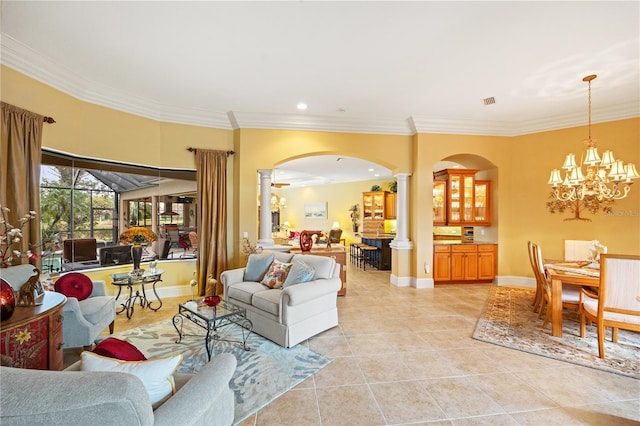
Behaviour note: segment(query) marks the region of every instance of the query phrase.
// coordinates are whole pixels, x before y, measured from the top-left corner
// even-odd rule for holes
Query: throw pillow
[[[74,272],[70,272],[59,278],[55,283],[55,291],[63,294],[67,297],[73,297],[81,301],[89,297],[93,289],[93,284],[90,278],[82,273]]]
[[[244,281],[260,282],[263,278],[269,267],[273,261],[275,256],[272,251],[267,251],[257,254],[251,254],[249,257],[244,276]]]
[[[291,263],[285,263],[274,259],[268,271],[265,275],[261,282],[262,283],[273,289],[277,289],[282,288],[283,284],[286,279],[287,275],[293,264]]]
[[[296,284],[309,282],[313,279],[315,274],[315,270],[310,266],[301,260],[296,259],[293,264],[292,268],[291,268],[283,285],[283,289]]]
[[[129,342],[112,337],[108,337],[97,344],[92,352],[102,356],[127,361],[143,361],[147,360],[144,354],[137,348]]]
[[[174,373],[182,361],[184,355],[179,355],[153,359],[144,361],[125,361],[104,357],[91,352],[85,351],[81,353],[81,371],[108,372],[122,372],[132,374],[139,378],[143,383],[149,395],[152,404],[154,408],[162,403],[172,395],[175,391]]]

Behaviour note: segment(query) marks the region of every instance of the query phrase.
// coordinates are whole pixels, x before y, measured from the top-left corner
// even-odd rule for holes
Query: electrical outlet
[[[430,264],[427,262],[425,262],[424,268],[426,273],[430,273]]]

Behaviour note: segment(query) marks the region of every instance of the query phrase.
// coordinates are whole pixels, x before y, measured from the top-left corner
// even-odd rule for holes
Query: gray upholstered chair
[[[102,281],[91,281],[86,275],[75,272],[71,272],[60,277],[55,285],[57,291],[67,295],[67,301],[63,308],[63,339],[65,348],[74,347],[91,347],[105,328],[109,327],[109,332],[113,333],[116,313],[115,308],[115,297],[106,295],[106,283]],[[88,280],[92,285],[90,289],[81,287]]]

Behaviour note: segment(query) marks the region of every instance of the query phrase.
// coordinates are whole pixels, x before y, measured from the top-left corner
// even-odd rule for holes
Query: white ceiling
[[[640,116],[640,3],[636,1],[504,2],[343,2],[219,2],[207,1],[193,2],[3,1],[0,62],[83,100],[159,120],[224,128],[269,128],[403,134],[426,132],[513,135],[586,124],[587,86],[580,80],[588,74],[599,74],[593,85],[593,122]],[[482,99],[495,96],[496,104],[484,106]],[[298,101],[308,103],[307,111],[296,110]]]

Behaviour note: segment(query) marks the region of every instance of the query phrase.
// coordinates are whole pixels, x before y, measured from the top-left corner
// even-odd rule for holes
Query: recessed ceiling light
[[[373,172],[375,170],[373,168],[369,168],[368,170],[369,172]]]
[[[306,110],[307,108],[307,104],[302,102],[301,102],[297,104],[297,109],[302,110]]]

